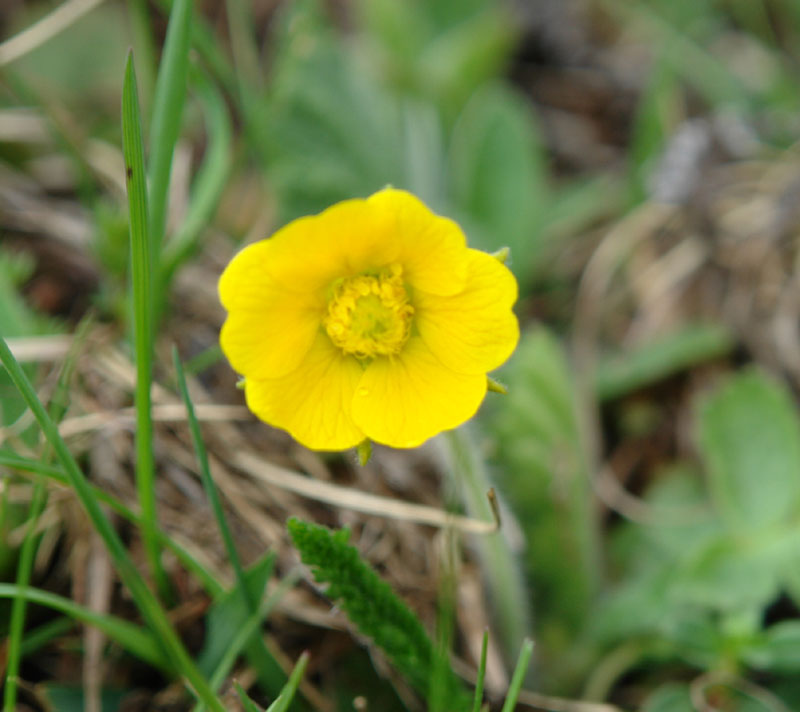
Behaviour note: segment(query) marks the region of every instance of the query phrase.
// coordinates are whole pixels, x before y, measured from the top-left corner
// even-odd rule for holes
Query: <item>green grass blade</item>
[[[226,54],[222,49],[214,30],[202,16],[195,16],[191,28],[191,40],[193,48],[197,51],[204,64],[210,68],[214,76],[222,85],[228,93],[232,94],[236,91],[237,80],[235,71]],[[156,6],[169,13],[177,0],[156,0]]]
[[[489,635],[488,630],[485,630],[483,635],[480,659],[476,682],[473,708],[473,712],[480,712],[483,696],[487,659],[488,643]]]
[[[206,117],[208,143],[204,159],[198,171],[192,189],[192,194],[184,221],[172,237],[163,245],[160,263],[159,294],[159,307],[164,300],[172,278],[177,269],[196,249],[203,229],[212,218],[231,172],[232,132],[231,123],[224,98],[207,76],[197,71],[193,81]]]
[[[23,656],[30,655],[51,642],[51,641],[64,635],[75,628],[75,621],[69,617],[58,617],[38,627],[27,633],[22,643],[21,648]]]
[[[152,20],[148,0],[127,0],[129,22],[132,36],[134,53],[138,60],[139,69],[138,76],[141,95],[143,112],[147,116],[152,105],[157,63],[156,49],[153,34]]]
[[[245,648],[250,640],[257,636],[259,628],[272,609],[286,592],[296,584],[299,578],[299,574],[295,573],[284,577],[275,591],[262,602],[244,624],[231,643],[211,677],[211,685],[214,690],[219,688],[232,668],[237,658]],[[202,708],[198,707],[195,712],[199,712]]]
[[[18,595],[13,599],[7,651],[8,659],[4,692],[4,712],[15,712],[16,706],[18,677],[21,660],[21,645],[25,621],[26,597],[36,551],[40,537],[36,532],[36,528],[47,499],[47,493],[45,482],[39,478],[34,486],[34,490],[27,517],[27,530],[22,544],[17,571],[17,587]]]
[[[164,611],[128,555],[125,547],[102,508],[98,499],[38,397],[33,387],[3,338],[0,338],[0,359],[14,384],[32,412],[65,472],[73,490],[83,506],[93,526],[105,544],[123,583],[128,590],[150,629],[160,642],[176,671],[193,691],[213,712],[225,712],[225,708],[214,694],[186,651],[170,623]]]
[[[171,10],[161,65],[157,76],[150,133],[149,177],[150,183],[150,239],[155,266],[159,263],[158,257],[165,229],[170,178],[174,148],[179,134],[181,118],[185,101],[188,73],[193,0],[175,0]]]
[[[159,542],[173,553],[183,566],[199,580],[208,594],[213,598],[223,593],[224,589],[212,572],[208,570],[184,548],[165,532],[158,530]],[[36,460],[32,460],[0,449],[0,465],[24,473],[31,473],[41,475],[61,485],[69,487],[69,479],[61,468],[44,464]],[[89,485],[96,499],[130,522],[138,526],[141,525],[141,516],[130,509],[112,495],[93,485]]]
[[[263,712],[263,710],[251,700],[245,691],[238,682],[234,682],[234,686],[242,704],[244,712]]]
[[[73,619],[96,627],[121,646],[140,659],[166,672],[171,672],[172,668],[165,657],[162,649],[154,638],[148,631],[125,620],[110,615],[98,613],[82,606],[65,597],[42,590],[11,584],[0,583],[0,598],[20,598],[61,612]]]
[[[289,680],[277,699],[270,705],[266,712],[285,712],[290,704],[306,668],[310,655],[306,650],[301,655],[290,676]]]
[[[212,508],[227,553],[235,574],[237,587],[243,597],[248,610],[259,624],[266,612],[259,610],[258,602],[253,596],[247,582],[243,565],[236,549],[218,492],[211,476],[206,449],[188,390],[184,372],[176,349],[173,349],[173,358],[179,390],[187,410],[187,418],[204,488]],[[261,638],[252,634],[255,630],[254,626],[252,631],[242,640],[242,645],[251,640],[251,647],[246,648],[249,655],[257,659],[252,662],[259,674],[259,679],[269,692],[273,692],[276,676],[282,683],[285,678],[279,665],[265,645]],[[215,690],[218,683],[216,673],[212,678],[212,685]],[[236,655],[230,661],[231,665]]]
[[[37,478],[28,512],[26,533],[20,550],[16,582],[20,590],[24,592],[30,583],[36,553],[41,536],[36,533],[39,519],[46,505],[48,492],[45,479]],[[16,708],[16,696],[19,670],[22,658],[22,645],[26,614],[26,599],[23,594],[13,599],[7,647],[7,680],[4,691],[4,712],[13,712]],[[61,421],[67,409],[69,385],[78,355],[92,322],[91,316],[82,321],[78,329],[68,355],[63,364],[56,387],[50,402],[50,416],[56,423]],[[53,452],[47,447],[41,459],[45,462],[49,462]]]
[[[529,639],[525,639],[519,654],[517,662],[503,707],[501,712],[513,712],[524,680],[533,650],[533,642]]]
[[[129,203],[131,248],[132,294],[135,351],[137,374],[135,397],[136,419],[136,476],[139,501],[142,512],[142,536],[151,572],[162,595],[168,593],[169,587],[166,575],[161,564],[157,535],[155,477],[151,399],[153,337],[152,311],[153,299],[152,277],[153,263],[151,244],[148,235],[148,198],[144,168],[144,156],[137,86],[133,57],[129,53],[124,80],[122,104],[122,131]]]
[[[244,569],[227,522],[223,507],[215,485],[211,476],[207,453],[200,428],[189,393],[183,368],[176,348],[173,346],[173,362],[176,372],[179,390],[187,411],[188,423],[196,456],[198,461],[202,483],[212,508],[227,554],[235,573],[237,584],[241,589],[251,612],[256,610],[256,601],[252,600],[249,589],[246,582]]]

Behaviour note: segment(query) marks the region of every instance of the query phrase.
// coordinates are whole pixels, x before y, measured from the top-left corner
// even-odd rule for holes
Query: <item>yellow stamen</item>
[[[363,274],[338,281],[334,286],[323,323],[329,336],[335,345],[347,353],[363,359],[371,358],[377,355],[391,355],[399,353],[408,338],[414,309],[408,301],[408,294],[402,279],[402,266],[393,264],[374,274]]]

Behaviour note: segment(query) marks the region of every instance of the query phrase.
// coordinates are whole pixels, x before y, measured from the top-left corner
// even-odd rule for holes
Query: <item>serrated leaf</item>
[[[735,377],[707,400],[701,409],[699,423],[699,446],[707,467],[711,490],[716,506],[728,525],[739,531],[746,532],[782,523],[797,517],[800,506],[800,424],[794,403],[786,390],[761,372],[754,371]]]

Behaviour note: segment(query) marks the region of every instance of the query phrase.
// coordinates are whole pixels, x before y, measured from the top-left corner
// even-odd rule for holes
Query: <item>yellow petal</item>
[[[276,282],[266,269],[272,248],[268,240],[247,246],[237,254],[222,274],[219,283],[220,299],[229,313],[221,331],[220,340],[222,349],[234,369],[248,378],[275,378],[294,370],[301,361],[310,347],[319,328],[324,310],[324,301],[308,293],[292,292]]]
[[[295,291],[301,289],[324,295],[325,291],[334,280],[355,275],[367,270],[376,270],[396,261],[399,248],[393,229],[392,216],[380,211],[363,199],[354,199],[338,203],[318,215],[297,219],[278,230],[268,242],[272,244],[267,268],[273,277],[288,289]]]
[[[400,354],[394,357],[375,359],[364,372],[353,400],[353,418],[369,439],[397,448],[415,447],[441,431],[456,427],[474,415],[483,399],[487,389],[486,374],[466,375],[445,368],[418,337],[412,337]]]
[[[249,379],[277,378],[295,370],[303,360],[314,340],[320,326],[320,317],[316,312],[299,308],[289,294],[287,299],[275,299],[270,304],[270,308],[261,311],[251,310],[237,310],[230,313],[223,325],[220,335],[221,348],[234,370]]]
[[[402,265],[405,279],[412,287],[435,294],[444,295],[454,294],[463,288],[467,275],[468,262],[465,236],[460,227],[452,220],[436,215],[416,197],[404,190],[386,189],[372,195],[366,202],[394,220],[393,237],[399,247],[398,262]]]
[[[288,431],[297,441],[314,450],[343,450],[355,446],[365,438],[365,433],[353,423],[351,403],[364,370],[354,358],[346,356],[333,346],[325,334],[319,332],[312,346],[296,370],[280,378],[259,380],[247,378],[245,382],[245,393],[248,407],[260,418],[271,425]]]
[[[517,297],[517,283],[511,272],[491,255],[469,248],[469,271],[465,287],[459,294],[445,297],[419,292],[414,295],[415,323],[421,338],[443,364],[455,371],[468,374],[486,373],[502,364],[512,353],[519,339],[519,326],[511,308]]]

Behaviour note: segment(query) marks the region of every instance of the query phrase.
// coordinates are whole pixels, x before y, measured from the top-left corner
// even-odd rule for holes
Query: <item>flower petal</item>
[[[501,365],[512,353],[519,339],[519,325],[511,308],[517,297],[517,283],[511,272],[491,255],[469,248],[469,271],[465,287],[460,293],[446,297],[420,292],[414,294],[415,324],[424,342],[442,363],[454,371],[469,374],[485,373]]]
[[[245,393],[248,407],[261,419],[274,426],[285,430],[306,447],[317,450],[343,450],[354,446],[364,440],[366,434],[352,421],[351,404],[363,371],[362,367],[354,358],[346,356],[336,349],[325,334],[319,333],[304,359],[295,371],[277,379],[245,379]]]
[[[352,199],[335,204],[318,215],[297,219],[278,230],[268,242],[273,243],[267,268],[272,276],[288,289],[309,291],[323,295],[334,279],[353,276],[367,270],[379,269],[395,261],[399,251],[397,239],[393,232],[394,227],[393,216],[376,208],[365,199]]]
[[[221,276],[219,283],[220,298],[229,314],[222,328],[220,339],[222,349],[234,369],[248,378],[277,378],[295,369],[308,351],[319,328],[324,309],[324,301],[311,294],[290,291],[271,278],[266,268],[273,250],[269,240],[248,245],[234,257]]]
[[[288,294],[288,298],[276,298],[270,301],[269,309],[259,310],[237,310],[230,313],[223,325],[220,335],[220,345],[232,368],[249,379],[277,378],[293,371],[300,365],[310,348],[319,330],[320,322],[319,314],[313,310],[301,309]]]
[[[398,261],[402,265],[407,282],[414,288],[441,295],[457,294],[463,287],[467,276],[467,261],[466,238],[458,224],[447,218],[436,215],[423,203],[410,193],[395,189],[385,189],[372,195],[367,202],[383,214],[394,217],[393,238],[399,247]]]
[[[487,389],[486,374],[466,375],[457,373],[443,366],[419,337],[412,337],[397,357],[375,359],[364,372],[353,400],[353,419],[370,439],[389,446],[401,448],[415,447],[441,431],[456,427],[474,415],[483,399]]]

